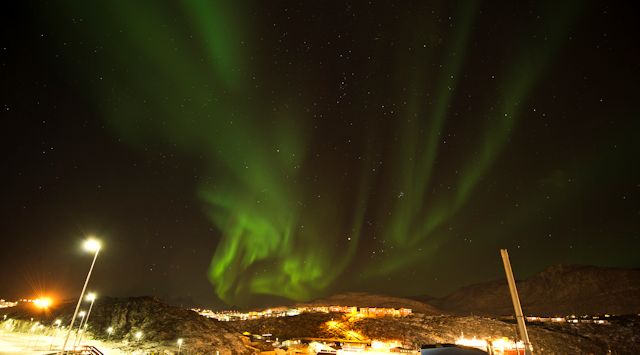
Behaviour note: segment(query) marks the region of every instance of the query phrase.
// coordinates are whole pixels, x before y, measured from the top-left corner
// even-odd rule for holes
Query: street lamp
[[[80,318],[80,323],[76,332],[76,334],[74,340],[74,350],[76,341],[78,338],[80,330],[82,326],[83,321],[86,314],[86,312],[84,311],[80,311],[78,315],[81,319]]]
[[[136,332],[135,337],[137,341],[138,339],[138,342],[141,338],[143,334],[142,331],[137,331],[139,332]]]
[[[88,312],[85,318],[84,319],[84,326],[81,321],[80,327],[82,330],[82,334],[81,332],[80,337],[76,345],[80,345],[83,337],[86,331],[88,321],[94,302],[96,298],[96,294],[92,292],[87,294],[86,300],[91,302],[90,305]],[[74,343],[74,349],[76,346],[75,341]]]
[[[183,343],[183,339],[181,338],[180,337],[177,341],[178,347],[179,347],[178,351],[178,355],[181,353],[181,348]]]
[[[56,327],[54,332],[54,336],[51,339],[49,350],[51,350],[53,347],[54,340],[57,340],[58,332],[61,324],[61,320],[60,319],[56,319],[54,323],[54,324]]]
[[[107,331],[108,335],[107,339],[108,341],[110,337],[113,332],[113,326],[112,328],[111,326],[107,328]]]
[[[35,349],[33,350],[37,349],[38,344],[41,337],[44,333],[44,325],[42,324],[37,324],[36,331],[39,330],[40,332],[36,338],[36,340],[33,348]]]
[[[93,260],[85,281],[84,285],[79,298],[73,315],[71,319],[70,325],[62,348],[63,354],[66,350],[66,348],[73,326],[74,322],[79,310],[87,286],[93,269],[98,255],[101,248],[101,243],[97,239],[93,238],[88,238],[84,243],[84,249],[91,252],[95,252]]]

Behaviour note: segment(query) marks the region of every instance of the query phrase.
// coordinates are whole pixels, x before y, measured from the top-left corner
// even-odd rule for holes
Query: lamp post
[[[40,338],[41,338],[44,333],[44,330],[45,328],[43,324],[39,324],[36,329],[36,332],[39,328],[40,332],[36,338],[36,341],[34,345],[34,350],[36,350],[39,343]]]
[[[72,316],[68,331],[62,348],[63,354],[66,350],[66,348],[73,326],[74,322],[79,310],[87,286],[93,269],[98,255],[101,248],[101,245],[99,241],[93,238],[90,238],[85,241],[84,246],[85,250],[95,252],[93,260],[85,281],[84,285],[77,303],[73,316]]]
[[[178,348],[178,355],[182,354],[181,353],[181,348],[183,343],[183,339],[181,338],[177,340]]]
[[[85,318],[84,319],[84,324],[80,323],[80,328],[82,332],[77,343],[78,347],[80,345],[86,331],[90,314],[95,300],[96,298],[96,294],[94,293],[89,293],[86,298],[86,300],[91,302],[90,305],[89,309]],[[76,346],[75,341],[74,343],[74,349]]]
[[[113,326],[112,328],[111,326],[107,328],[108,338],[107,336],[107,341],[109,340],[111,335],[113,332]]]
[[[76,331],[76,333],[74,339],[73,349],[75,350],[75,345],[79,335],[80,330],[82,326],[83,321],[86,315],[86,313],[83,309],[83,311],[80,311],[78,315],[81,319],[80,318],[80,323]]]
[[[39,324],[39,322],[37,322],[31,326],[29,330],[30,333],[32,334],[29,339],[28,346],[31,347],[33,340],[34,342],[34,337],[35,331],[36,331]],[[33,318],[31,318],[31,322],[33,322]]]
[[[56,319],[54,323],[56,327],[55,328],[54,335],[51,339],[49,350],[51,350],[53,347],[54,340],[57,340],[58,333],[60,325],[61,325],[61,321],[60,319]]]

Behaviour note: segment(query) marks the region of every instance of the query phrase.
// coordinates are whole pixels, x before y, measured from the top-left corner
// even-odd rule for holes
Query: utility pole
[[[511,266],[507,249],[502,249],[500,250],[504,266],[509,288],[514,308],[519,336],[523,340],[525,348],[525,355],[533,355],[532,347],[526,328],[525,321],[520,302]]]

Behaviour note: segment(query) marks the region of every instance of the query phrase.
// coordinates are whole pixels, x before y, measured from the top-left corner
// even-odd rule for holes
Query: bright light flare
[[[180,347],[183,343],[183,339],[181,338],[177,340],[177,343]]]
[[[396,341],[394,340],[388,341],[372,340],[371,345],[371,349],[378,350],[384,350],[389,351],[393,348],[402,346],[402,344],[400,341]]]
[[[83,246],[85,250],[94,252],[98,251],[101,247],[101,245],[100,241],[92,237],[85,241]]]
[[[36,307],[43,309],[49,308],[51,306],[52,302],[52,301],[50,298],[46,297],[42,297],[37,299],[33,302]]]
[[[470,338],[465,338],[461,337],[454,342],[459,345],[476,348],[482,350],[487,350],[489,343],[497,353],[502,353],[508,350],[524,349],[524,344],[522,341],[518,341],[517,343],[510,339],[503,337],[504,338],[490,339],[489,340],[477,339],[476,337]]]
[[[97,297],[95,293],[92,292],[87,294],[86,299],[87,301],[91,302],[95,301],[96,297]]]
[[[500,338],[492,341],[492,345],[494,349],[500,351],[511,350],[520,349],[524,349],[524,343],[521,341],[514,342],[514,341],[507,338]]]
[[[141,336],[142,338],[143,333],[141,331],[137,331],[139,332],[136,332],[135,336],[137,340],[140,340]]]

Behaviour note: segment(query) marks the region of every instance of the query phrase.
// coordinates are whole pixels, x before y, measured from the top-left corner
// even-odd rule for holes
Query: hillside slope
[[[476,337],[480,339],[489,338],[513,337],[516,325],[512,322],[476,316],[428,316],[420,314],[399,318],[387,317],[362,319],[357,321],[349,320],[347,316],[335,313],[323,314],[313,314],[309,313],[294,317],[256,319],[238,322],[231,322],[230,326],[236,327],[238,333],[246,331],[256,334],[271,333],[274,338],[285,339],[312,337],[334,338],[335,336],[326,325],[328,320],[341,320],[344,328],[358,332],[366,339],[391,340],[401,340],[404,344],[417,348],[424,344],[445,343],[453,343],[462,335],[469,338]],[[528,326],[529,334],[537,354],[606,354],[610,349],[613,353],[624,354],[640,354],[640,321],[637,316],[630,319],[613,320],[608,325],[583,324],[573,325],[568,323],[556,324],[539,324]]]
[[[640,313],[640,269],[620,269],[591,266],[565,265],[555,265],[525,280],[517,281],[517,286],[524,313],[534,315],[605,314],[631,314]],[[513,310],[506,280],[498,280],[464,287],[442,298],[431,301],[437,307],[454,314],[472,314],[497,316],[513,314]]]
[[[172,306],[152,297],[134,297],[130,298],[102,298],[97,300],[91,312],[88,328],[94,338],[103,340],[107,337],[125,352],[136,349],[151,352],[176,351],[176,339],[183,338],[186,350],[195,353],[209,353],[213,350],[218,350],[222,354],[250,354],[254,351],[242,341],[240,334],[223,322],[218,322],[201,316],[190,310]],[[52,309],[47,313],[35,312],[31,304],[26,304],[2,311],[10,318],[27,320],[32,317],[46,324],[51,324],[56,319],[61,319],[63,324],[68,324],[76,304],[66,303]],[[134,335],[139,331],[143,333],[142,339],[137,340]],[[113,333],[109,337],[106,331],[109,327],[113,327]]]

